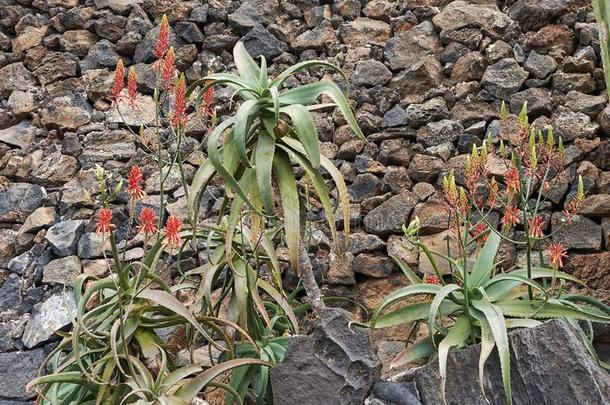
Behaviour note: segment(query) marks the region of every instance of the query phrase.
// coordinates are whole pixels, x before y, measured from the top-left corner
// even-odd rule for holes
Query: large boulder
[[[610,404],[610,375],[597,365],[588,352],[579,333],[564,321],[555,320],[531,329],[521,329],[509,334],[509,340],[511,355],[511,380],[513,404],[521,404],[554,405],[559,404]],[[487,361],[483,385],[489,402],[487,402],[480,389],[477,371],[481,346],[477,345],[463,350],[451,351],[448,358],[447,367],[446,398],[448,405],[458,404],[481,405],[506,405],[500,370],[499,359],[495,350]],[[438,372],[438,361],[414,371],[413,376],[423,404],[443,404],[440,394],[440,376]]]
[[[363,404],[375,382],[380,377],[381,364],[372,352],[367,332],[361,329],[349,327],[349,313],[337,308],[327,308],[321,312],[318,325],[313,334],[309,336],[299,336],[291,338],[290,344],[284,360],[271,369],[271,380],[274,396],[274,405],[316,405],[320,404],[349,405]]]
[[[26,385],[37,376],[38,368],[46,356],[45,350],[41,348],[36,350],[21,352],[0,353],[0,387],[2,387],[0,399],[1,404],[23,404],[27,403],[19,401],[26,401],[34,397],[37,393],[30,391],[26,391]]]

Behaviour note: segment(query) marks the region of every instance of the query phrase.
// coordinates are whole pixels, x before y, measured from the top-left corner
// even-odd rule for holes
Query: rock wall
[[[268,57],[272,73],[298,61],[321,58],[340,65],[352,80],[350,97],[369,144],[356,140],[340,117],[327,110],[314,114],[324,154],[335,161],[349,183],[354,233],[349,240],[349,254],[330,261],[327,235],[314,231],[312,252],[331,291],[354,297],[372,308],[383,295],[405,282],[386,253],[399,251],[402,224],[417,214],[429,244],[442,246],[445,226],[438,181],[453,167],[459,173],[466,155],[489,131],[497,141],[499,101],[504,100],[515,114],[527,100],[534,125],[551,125],[566,142],[564,181],[546,204],[547,231],[557,226],[564,200],[577,188],[573,179],[582,174],[587,196],[582,214],[554,238],[569,247],[568,269],[586,280],[593,289],[610,289],[610,114],[599,54],[598,32],[588,0],[498,1],[390,0],[245,0],[181,1],[157,0],[0,0],[0,353],[0,388],[0,400],[28,401],[22,382],[31,378],[56,329],[67,322],[75,304],[62,290],[80,273],[104,274],[103,246],[90,219],[96,210],[82,190],[96,194],[92,168],[97,163],[123,178],[133,163],[144,167],[147,195],[141,203],[158,207],[159,180],[145,138],[136,138],[121,125],[122,120],[106,99],[112,83],[112,71],[119,57],[138,72],[142,119],[149,123],[154,117],[151,94],[155,79],[150,65],[161,14],[168,13],[177,63],[191,82],[207,72],[233,70],[231,48],[241,37],[250,53]],[[169,213],[181,215],[185,203],[177,172],[169,175]],[[289,85],[319,80],[329,72],[314,69],[298,75]],[[118,224],[126,218],[126,195],[118,195],[112,206]],[[205,131],[197,127],[189,132],[185,148],[194,151]],[[380,344],[390,353],[405,335],[385,335]],[[220,115],[227,114],[228,93],[220,91],[216,95]],[[128,255],[135,260],[143,255],[142,246],[132,242]],[[122,111],[129,124],[139,123],[131,111]],[[191,175],[200,160],[192,159],[186,166]],[[212,199],[201,212],[213,215]],[[415,266],[420,263],[418,257],[404,257]],[[511,252],[517,261],[521,252]]]

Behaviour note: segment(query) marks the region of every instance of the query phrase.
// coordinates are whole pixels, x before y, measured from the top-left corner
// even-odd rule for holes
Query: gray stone
[[[374,86],[383,85],[392,78],[392,74],[388,68],[382,63],[376,60],[366,60],[357,62],[352,76],[352,83],[356,86]]]
[[[66,131],[73,131],[90,122],[93,111],[86,98],[82,93],[76,92],[73,94],[54,98],[51,102],[46,105],[40,113],[42,124],[50,128],[54,128]]]
[[[278,12],[279,2],[276,0],[247,0],[242,2],[235,12],[229,14],[228,19],[229,23],[234,29],[240,33],[244,33],[258,24],[266,26],[273,22]]]
[[[383,119],[384,126],[389,127],[394,127],[403,126],[407,125],[408,121],[408,116],[405,110],[398,104],[384,114]]]
[[[0,77],[4,78],[0,82],[0,99],[8,98],[12,91],[17,90],[25,91],[36,84],[36,80],[33,74],[26,68],[22,62],[18,62],[2,67],[0,70]]]
[[[367,232],[379,235],[388,235],[394,233],[402,233],[402,227],[407,221],[417,201],[416,196],[409,191],[405,191],[392,197],[382,203],[367,214],[364,219],[364,225]]]
[[[192,22],[178,22],[174,28],[177,35],[181,38],[187,43],[202,43],[205,39],[204,35],[196,24]]]
[[[77,76],[79,65],[78,57],[66,52],[50,52],[43,58],[34,71],[35,74],[42,85],[46,85],[62,79]]]
[[[596,364],[584,345],[580,334],[564,321],[555,320],[534,328],[517,330],[509,334],[509,341],[511,356],[511,384],[514,404],[536,404],[545,405],[568,404],[602,404],[610,402],[610,375]],[[489,402],[482,396],[477,372],[481,346],[477,345],[461,350],[450,350],[447,365],[446,397],[448,405],[460,405],[464,404],[481,405],[487,404],[500,405],[506,404],[500,370],[499,360],[495,349],[486,364],[483,385]],[[438,361],[434,361],[430,364],[414,371],[413,378],[423,403],[430,404],[443,404],[440,394],[440,377],[438,373]]]
[[[508,100],[510,96],[518,91],[528,77],[528,72],[521,68],[515,60],[511,58],[506,58],[488,67],[485,72],[482,79],[481,84],[487,91],[497,99]]]
[[[389,276],[393,271],[395,266],[393,260],[384,253],[378,252],[373,252],[371,253],[361,253],[356,256],[353,264],[354,272],[377,278],[384,278]]]
[[[390,86],[394,88],[402,97],[409,95],[421,94],[440,85],[443,79],[443,72],[441,66],[434,56],[429,55],[422,58],[406,70],[399,73],[390,80]]]
[[[82,266],[80,258],[76,256],[70,256],[62,258],[56,259],[48,263],[43,270],[43,283],[61,284],[71,286],[76,278],[81,274]]]
[[[111,69],[115,67],[119,57],[115,50],[115,46],[108,40],[105,39],[98,42],[90,48],[85,58],[80,63],[80,68],[83,73],[89,70],[103,68],[109,68]]]
[[[420,154],[416,154],[411,161],[409,165],[409,177],[417,182],[423,182],[434,183],[442,169],[444,162],[440,159],[432,156]]]
[[[554,212],[551,218],[551,222],[553,235],[553,242],[562,244],[567,249],[572,249],[590,251],[595,251],[600,250],[602,243],[602,235],[601,226],[590,219],[580,215],[575,215],[569,223],[565,216],[562,212]]]
[[[339,28],[339,34],[345,44],[349,46],[364,46],[369,45],[384,46],[388,41],[390,37],[391,31],[390,25],[382,21],[375,20],[364,17],[358,17],[354,21],[343,23]]]
[[[28,348],[32,348],[43,342],[49,340],[57,330],[71,323],[72,319],[76,312],[76,304],[72,292],[66,292],[53,295],[41,304],[35,306],[31,316],[27,324],[22,338],[24,345]]]
[[[524,103],[527,102],[528,111],[528,115],[530,119],[536,118],[541,115],[551,115],[553,108],[553,100],[552,93],[549,89],[543,88],[529,88],[525,90],[514,94],[510,98],[510,111],[514,114],[519,114]]]
[[[371,398],[372,398],[382,401],[382,404],[405,405],[421,405],[416,385],[411,382],[399,382],[380,380],[374,384]]]
[[[419,104],[410,104],[406,110],[409,126],[416,128],[426,124],[431,121],[435,121],[450,117],[449,116],[449,112],[445,101],[442,97],[437,97],[426,101],[426,102]]]
[[[87,232],[82,235],[78,243],[78,247],[77,251],[78,257],[85,259],[101,258],[106,250],[108,253],[110,250],[110,245],[108,237],[105,238],[101,235],[94,232]]]
[[[279,41],[276,37],[262,26],[260,25],[256,25],[241,39],[247,51],[253,58],[257,58],[259,56],[263,56],[268,60],[280,55],[288,50],[288,46],[283,42]]]
[[[419,61],[422,57],[433,54],[440,50],[441,46],[438,36],[434,28],[433,24],[428,21],[425,21],[405,32],[400,32],[389,40],[384,50],[384,55],[390,66],[394,70],[410,67]]]
[[[35,183],[47,186],[61,185],[70,180],[79,170],[79,165],[77,160],[75,157],[67,155],[63,155],[58,151],[45,156],[41,162],[33,167],[31,174],[31,181]]]
[[[562,64],[562,68],[564,72],[571,73],[582,73],[593,72],[596,67],[596,55],[594,49],[589,46],[581,49],[574,54],[574,56],[568,56],[563,59]]]
[[[370,252],[382,250],[386,245],[384,241],[376,235],[366,233],[362,232],[356,232],[354,233],[350,233],[349,238],[348,247],[348,251],[354,254],[358,254],[364,252]]]
[[[46,239],[48,240],[56,254],[63,257],[72,255],[76,252],[76,248],[83,230],[85,221],[81,220],[66,220],[58,223],[49,228],[46,234]]]
[[[552,88],[558,92],[567,93],[572,90],[578,91],[587,94],[593,93],[596,88],[595,80],[591,76],[589,73],[571,73],[557,72],[552,75]]]
[[[338,308],[328,308],[323,310],[319,318],[319,323],[312,336],[297,336],[291,338],[289,347],[283,361],[271,369],[271,383],[273,388],[274,404],[281,405],[316,405],[320,404],[349,405],[363,403],[380,374],[381,364],[372,352],[368,334],[362,329],[349,327],[349,314]]]
[[[2,404],[10,405],[11,404],[24,404],[27,402],[18,402],[32,400],[37,393],[26,390],[26,385],[36,377],[38,372],[40,365],[46,356],[45,350],[41,348],[36,350],[21,352],[0,353],[0,385],[2,388],[2,398],[6,398],[6,400],[1,400]]]
[[[564,102],[564,106],[573,111],[583,113],[594,119],[606,106],[607,102],[607,98],[605,94],[599,95],[597,96],[589,95],[575,91],[570,91],[566,96]]]
[[[0,222],[23,222],[37,208],[41,205],[43,200],[46,196],[46,190],[40,186],[24,183],[10,183],[0,194]]]
[[[26,147],[35,141],[36,132],[36,128],[29,119],[26,119],[13,126],[0,130],[0,141],[12,146],[16,146],[22,148]]]
[[[130,132],[122,130],[116,130],[108,132],[90,132],[85,138],[83,144],[83,151],[79,157],[79,161],[82,165],[86,166],[104,162],[108,160],[114,160],[125,161],[132,157],[136,151],[135,142],[135,138]]]
[[[368,197],[372,197],[378,194],[381,190],[381,183],[378,178],[374,175],[370,173],[366,173],[362,174],[359,174],[353,184],[348,187],[348,191],[351,202],[360,202],[364,199]]]
[[[342,253],[338,255],[331,252],[329,255],[329,268],[324,281],[329,284],[352,285],[356,284],[353,267],[354,255],[349,252]]]
[[[482,4],[474,4],[470,2],[460,0],[449,3],[441,12],[434,16],[432,20],[435,26],[442,30],[457,30],[472,27],[480,28],[488,35],[496,38],[502,35],[512,24],[510,17],[500,11],[494,2],[493,4],[484,4],[490,2],[479,2]]]
[[[571,141],[579,137],[592,138],[597,132],[599,128],[599,124],[591,121],[590,117],[582,113],[572,111],[564,107],[560,106],[554,112],[550,123],[556,134],[562,137],[564,141]]]
[[[426,125],[424,130],[418,131],[417,137],[417,141],[426,147],[436,146],[448,142],[454,142],[463,133],[464,129],[460,121],[446,119],[436,122],[431,122]]]
[[[557,64],[554,58],[548,55],[541,55],[534,51],[531,51],[524,65],[525,69],[530,72],[531,76],[535,78],[543,79],[547,77],[556,70]]]

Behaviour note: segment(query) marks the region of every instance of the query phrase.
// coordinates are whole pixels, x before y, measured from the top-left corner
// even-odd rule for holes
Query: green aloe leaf
[[[256,63],[246,50],[242,42],[238,41],[233,50],[234,62],[241,77],[249,83],[251,87],[259,88],[260,86],[258,80],[260,76],[260,69]]]
[[[483,313],[489,324],[499,354],[503,384],[507,403],[510,405],[512,404],[512,394],[510,376],[510,356],[507,329],[502,308],[492,304],[483,289],[479,287],[479,290],[482,294],[483,300],[473,300],[472,304],[474,308]]]
[[[423,339],[418,342],[414,344],[407,347],[396,355],[390,364],[390,368],[395,368],[403,366],[415,360],[422,358],[427,358],[433,355],[435,351],[435,347],[432,342],[432,339]]]
[[[446,336],[440,343],[438,347],[439,367],[439,372],[441,376],[441,393],[444,403],[446,403],[445,396],[446,374],[447,359],[449,350],[451,347],[464,345],[470,334],[470,324],[468,318],[464,315],[460,315],[456,320],[449,330],[448,334]],[[431,335],[430,340],[433,339]]]
[[[361,139],[365,141],[367,140],[357,124],[356,119],[346,98],[337,85],[331,81],[323,81],[307,84],[284,92],[280,94],[280,104],[285,105],[299,104],[308,105],[313,104],[321,94],[327,95],[331,98],[346,120],[355,134]]]
[[[473,287],[479,286],[483,282],[490,279],[494,266],[494,261],[500,244],[501,238],[496,232],[490,232],[488,237],[483,247],[479,253],[473,266],[472,275]]]
[[[334,65],[328,62],[320,60],[311,60],[298,63],[288,68],[278,75],[270,84],[279,88],[283,83],[287,79],[291,76],[300,71],[310,67],[317,66],[323,66],[331,69],[340,74],[346,83],[347,85],[346,93],[349,93],[349,82],[346,75],[341,69]]]
[[[192,401],[199,393],[203,389],[214,379],[220,375],[237,367],[257,365],[260,366],[270,366],[273,364],[257,359],[234,359],[216,365],[201,373],[180,388],[174,395],[188,402]]]
[[[426,294],[430,294],[434,295],[440,291],[440,286],[432,284],[418,284],[401,288],[387,295],[376,308],[371,318],[371,327],[375,327],[376,321],[382,311],[389,306],[407,298],[417,295]]]
[[[250,125],[253,123],[253,118],[262,107],[264,104],[264,100],[260,99],[256,100],[245,100],[238,109],[235,115],[234,128],[234,138],[238,155],[242,164],[249,168],[251,165],[250,161],[247,155],[246,144],[247,141],[246,136],[250,129]]]
[[[288,115],[291,119],[296,134],[303,146],[309,159],[309,162],[313,168],[317,170],[320,164],[320,150],[318,137],[314,122],[308,110],[303,105],[295,104],[280,108],[280,112]]]
[[[398,265],[401,270],[412,284],[418,284],[423,282],[421,278],[408,266],[409,265],[396,255],[390,254],[390,256]]]
[[[434,336],[434,327],[436,322],[436,318],[439,308],[447,296],[453,292],[461,289],[458,285],[454,284],[449,284],[444,286],[436,293],[432,302],[430,308],[427,320],[428,322],[429,334],[431,337]]]
[[[293,170],[292,165],[288,156],[283,150],[277,150],[274,157],[273,165],[277,178],[277,182],[280,193],[284,218],[284,226],[286,238],[286,242],[289,252],[291,265],[296,273],[300,275],[299,260],[300,226],[300,211],[299,196],[296,181]]]
[[[256,176],[258,186],[265,209],[268,215],[272,215],[274,211],[275,207],[273,195],[272,176],[272,171],[273,157],[275,153],[275,138],[267,133],[266,131],[261,131],[257,140],[255,152]]]
[[[480,389],[482,394],[489,403],[489,401],[485,392],[484,383],[484,370],[486,361],[491,354],[495,345],[493,334],[489,323],[484,315],[479,311],[473,309],[472,314],[479,322],[481,331],[481,352],[479,358],[479,377],[478,377]]]

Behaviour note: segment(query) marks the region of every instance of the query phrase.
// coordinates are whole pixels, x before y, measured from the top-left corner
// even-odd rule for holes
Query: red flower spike
[[[564,266],[563,259],[568,257],[563,246],[558,243],[550,244],[547,250],[547,256],[550,265],[554,268],[561,268]]]
[[[132,65],[128,72],[128,86],[127,84],[129,102],[132,107],[137,107],[137,99],[138,95],[137,88],[137,78],[135,69]]]
[[[127,192],[133,200],[138,200],[143,197],[144,193],[142,186],[143,177],[142,172],[139,166],[132,166],[129,174],[128,181]]]
[[[188,118],[186,112],[187,101],[186,96],[186,87],[184,75],[181,75],[176,86],[174,95],[175,97],[173,110],[172,115],[171,123],[174,128],[183,128],[187,126]]]
[[[104,235],[111,232],[112,228],[115,226],[111,223],[113,215],[110,209],[106,208],[101,208],[98,213],[98,218],[96,226],[96,233]]]
[[[173,47],[170,47],[165,56],[163,60],[162,74],[161,77],[162,83],[165,89],[167,90],[171,88],[172,84],[175,74],[175,55]]]
[[[517,169],[512,167],[504,174],[504,181],[506,185],[508,192],[518,192],[520,189],[520,178],[519,173]]]
[[[167,242],[168,246],[171,248],[180,246],[180,236],[179,234],[182,222],[179,218],[174,216],[170,216],[167,221],[164,229]]]
[[[124,65],[122,59],[119,59],[117,63],[115,71],[114,82],[111,92],[111,96],[113,104],[117,105],[120,99],[120,94],[124,87],[124,82],[125,70]]]
[[[423,282],[427,284],[432,284],[439,285],[441,284],[440,280],[437,275],[431,274],[429,274],[424,276]]]
[[[544,236],[542,228],[543,220],[543,219],[540,215],[536,215],[538,216],[533,217],[528,220],[528,224],[529,232],[530,236],[536,238],[540,238]]]
[[[153,54],[157,59],[157,60],[153,66],[159,67],[169,47],[170,38],[169,25],[166,14],[163,14],[160,26],[159,33]]]
[[[202,100],[200,107],[200,112],[204,115],[208,117],[213,117],[215,112],[213,107],[214,99],[214,91],[212,87],[209,87],[203,95]]]
[[[155,212],[150,208],[146,207],[141,210],[139,217],[139,221],[138,232],[144,233],[145,236],[148,236],[152,234],[156,233],[157,229],[156,225],[157,219]]]
[[[508,227],[514,226],[520,223],[521,210],[515,206],[510,206],[505,209],[503,217],[501,221],[502,225]]]
[[[472,231],[472,237],[476,237],[487,230],[488,228],[487,224],[483,222],[480,222]],[[478,239],[478,242],[483,243],[487,240],[488,236],[488,234]]]

